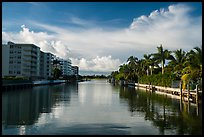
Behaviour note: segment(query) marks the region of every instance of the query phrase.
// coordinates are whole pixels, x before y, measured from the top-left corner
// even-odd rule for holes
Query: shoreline
[[[38,80],[34,81],[30,80],[2,80],[2,91],[18,90],[19,89],[32,88],[34,86],[49,85],[59,84],[64,83],[69,83],[73,82],[73,81],[63,80]],[[81,82],[79,81],[75,81],[76,82]]]

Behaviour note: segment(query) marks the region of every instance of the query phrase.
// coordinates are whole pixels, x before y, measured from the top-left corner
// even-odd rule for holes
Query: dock
[[[154,92],[159,94],[163,94],[169,96],[173,98],[179,99],[183,101],[189,101],[193,103],[199,103],[199,100],[203,101],[202,100],[202,91],[198,89],[198,85],[196,85],[196,89],[194,90],[190,90],[189,88],[184,90],[181,87],[181,84],[180,87],[180,88],[175,88],[165,87],[150,85],[145,84],[141,84],[135,83],[135,88],[140,89],[146,90],[147,91]],[[132,83],[129,84],[132,85]]]

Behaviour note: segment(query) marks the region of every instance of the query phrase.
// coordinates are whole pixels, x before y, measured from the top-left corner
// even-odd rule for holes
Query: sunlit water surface
[[[127,135],[131,134],[140,135],[157,135],[168,134],[172,135],[177,134],[202,134],[202,106],[196,106],[182,103],[178,100],[172,99],[165,96],[147,92],[142,90],[137,90],[131,87],[121,87],[117,85],[113,85],[104,80],[93,80],[91,81],[82,82],[71,84],[63,84],[55,85],[37,86],[30,89],[19,90],[2,92],[2,134],[5,135],[9,134],[20,135],[28,134],[35,135],[33,134],[66,135],[75,134],[79,135],[83,134],[104,135]]]

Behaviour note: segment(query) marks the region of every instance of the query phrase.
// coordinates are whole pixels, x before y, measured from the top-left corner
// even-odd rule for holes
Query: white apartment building
[[[68,73],[67,71],[68,75],[72,75],[71,74],[72,65],[71,67],[72,64],[70,59],[67,59],[68,65],[67,69]]]
[[[71,66],[71,73],[72,75],[76,75],[77,77],[79,70],[78,66]]]
[[[59,60],[62,72],[62,75],[68,75],[66,76],[71,75],[71,60],[69,59],[65,60],[60,58],[57,60]]]
[[[8,45],[4,44],[2,44],[2,77],[9,75],[9,57],[10,47]]]
[[[8,42],[7,44],[2,45],[2,76],[22,76],[29,77],[33,79],[38,78],[40,75],[40,48],[33,44],[16,44],[12,42]]]
[[[41,51],[40,58],[40,75],[42,79],[47,79],[51,77],[52,77],[53,73],[52,75],[53,71],[53,65],[54,55],[51,53],[46,53]]]

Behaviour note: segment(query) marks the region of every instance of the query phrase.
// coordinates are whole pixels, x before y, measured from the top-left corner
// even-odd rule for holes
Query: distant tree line
[[[106,79],[108,77],[104,75],[85,75],[81,77],[84,79]]]

